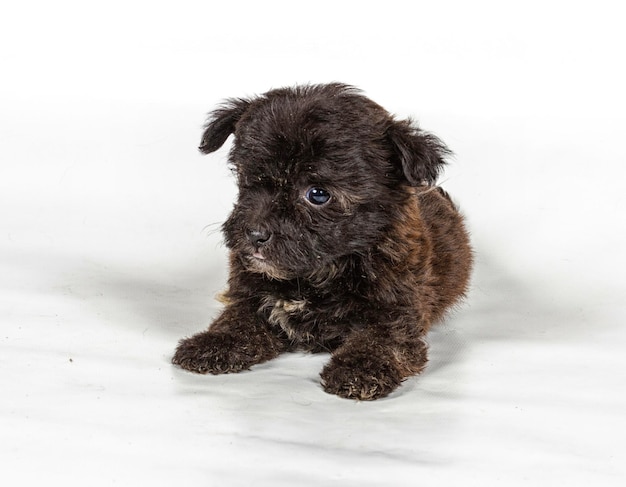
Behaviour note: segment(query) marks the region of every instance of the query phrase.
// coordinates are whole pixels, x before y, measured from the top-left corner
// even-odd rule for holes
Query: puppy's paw
[[[374,400],[386,396],[394,390],[401,384],[403,377],[397,364],[394,359],[373,356],[362,353],[348,354],[344,353],[340,356],[334,356],[321,372],[322,386],[326,392],[345,398],[360,400]]]
[[[209,373],[213,374],[234,373],[249,369],[253,365],[263,360],[259,353],[255,353],[253,348],[243,344],[232,335],[225,333],[206,331],[180,341],[172,360],[172,363],[190,371],[204,374]]]

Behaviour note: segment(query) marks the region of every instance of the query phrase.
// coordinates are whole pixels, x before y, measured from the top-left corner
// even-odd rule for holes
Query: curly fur
[[[278,89],[252,99],[230,99],[210,115],[199,150],[207,154],[220,148],[232,133],[235,138],[229,157],[240,190],[234,209],[223,226],[226,244],[230,251],[230,274],[223,312],[207,330],[180,341],[172,362],[194,372],[216,374],[241,371],[290,350],[329,351],[333,354],[320,375],[325,391],[347,398],[370,400],[385,396],[398,387],[404,379],[423,370],[428,358],[424,335],[466,291],[473,259],[463,220],[448,195],[435,184],[449,151],[438,138],[421,130],[413,121],[398,120],[351,86],[335,83]],[[307,195],[310,188],[322,188],[329,197],[328,203],[314,204]]]

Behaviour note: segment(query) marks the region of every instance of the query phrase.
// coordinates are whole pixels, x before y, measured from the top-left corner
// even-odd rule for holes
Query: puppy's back
[[[440,318],[448,307],[463,297],[467,289],[473,260],[468,234],[464,226],[463,218],[447,193],[439,187],[425,187],[419,188],[417,193],[421,216],[430,234],[432,249],[432,258],[431,262],[437,298],[433,313],[435,319]]]

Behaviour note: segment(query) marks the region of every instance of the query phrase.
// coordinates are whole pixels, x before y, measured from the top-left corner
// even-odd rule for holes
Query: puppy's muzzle
[[[248,239],[257,251],[262,247],[270,242],[272,235],[269,231],[265,230],[248,230],[247,235]]]

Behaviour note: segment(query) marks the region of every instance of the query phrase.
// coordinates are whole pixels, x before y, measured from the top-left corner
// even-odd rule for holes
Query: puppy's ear
[[[230,134],[235,131],[236,124],[250,104],[249,100],[241,99],[230,99],[217,109],[210,113],[209,118],[205,126],[205,130],[203,134],[199,150],[205,154],[213,152],[220,148],[224,143]]]
[[[413,186],[418,186],[426,183],[430,185],[435,184],[437,178],[445,163],[445,157],[452,153],[439,138],[420,129],[410,120],[405,121],[393,121],[387,131],[387,136],[395,156],[395,161],[403,173],[408,182]]]

